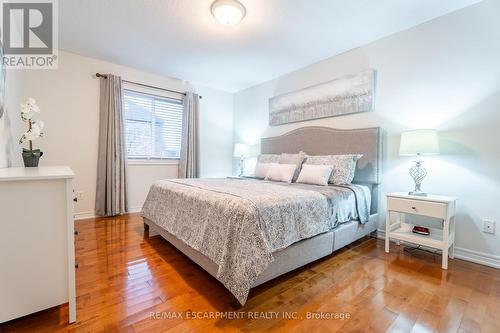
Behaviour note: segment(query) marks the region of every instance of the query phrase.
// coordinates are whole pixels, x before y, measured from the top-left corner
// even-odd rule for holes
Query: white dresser
[[[33,313],[45,309],[69,302],[69,322],[76,321],[74,237],[73,204],[73,171],[68,167],[13,168],[0,169],[0,323]]]

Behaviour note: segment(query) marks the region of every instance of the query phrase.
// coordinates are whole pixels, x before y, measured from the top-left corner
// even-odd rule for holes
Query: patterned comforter
[[[273,260],[273,252],[283,249],[298,241],[329,231],[339,223],[357,219],[362,223],[369,221],[370,193],[366,187],[354,185],[344,186],[320,186],[300,184],[288,184],[256,180],[222,179],[176,179],[158,181],[153,184],[143,207],[142,216],[152,221],[191,247],[209,258],[219,266],[217,277],[242,305],[245,304],[250,288],[259,275],[266,269]]]

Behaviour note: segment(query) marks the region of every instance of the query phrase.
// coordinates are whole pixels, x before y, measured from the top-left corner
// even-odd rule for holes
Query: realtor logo
[[[33,0],[29,1],[11,0],[1,0],[1,31],[2,41],[4,48],[3,64],[8,68],[33,69],[57,69],[57,4],[56,0]]]

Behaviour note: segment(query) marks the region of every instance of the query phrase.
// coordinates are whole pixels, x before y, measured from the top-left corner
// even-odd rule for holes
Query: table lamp
[[[249,156],[250,150],[250,146],[246,144],[241,143],[237,143],[234,147],[234,151],[233,155],[234,157],[238,157],[240,158],[239,167],[239,172],[238,176],[240,177],[243,175],[244,171],[244,162],[245,158]]]
[[[418,130],[412,130],[403,132],[401,136],[400,149],[400,156],[411,156],[416,155],[415,165],[411,168],[409,172],[415,183],[415,189],[409,192],[408,195],[423,196],[427,196],[427,193],[423,192],[421,188],[421,184],[427,173],[426,169],[421,165],[423,164],[422,155],[428,155],[439,154],[439,147],[437,131],[435,130],[420,129]]]

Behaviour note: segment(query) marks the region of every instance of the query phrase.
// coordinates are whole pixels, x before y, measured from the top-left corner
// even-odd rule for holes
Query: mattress
[[[339,224],[357,218],[363,223],[367,223],[369,216],[369,190],[358,185],[346,186],[320,186],[300,184],[290,184],[253,180],[227,179],[178,179],[160,181],[153,183],[143,208],[142,215],[218,265],[217,277],[238,300],[241,304],[245,303],[249,291],[259,275],[274,261],[273,254],[299,241],[330,231]]]

